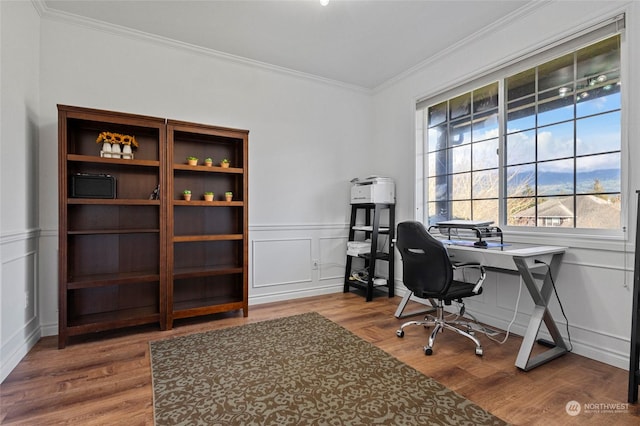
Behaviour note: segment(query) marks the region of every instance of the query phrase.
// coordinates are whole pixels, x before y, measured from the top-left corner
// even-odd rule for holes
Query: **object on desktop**
[[[393,179],[386,177],[370,176],[364,179],[355,178],[351,180],[352,185],[351,190],[351,204],[362,204],[366,203],[387,204],[395,204],[395,185]]]
[[[446,221],[440,221],[435,224],[438,226],[445,227],[464,228],[468,228],[470,229],[478,227],[486,227],[491,225],[495,222],[491,221],[469,220],[450,220]]]
[[[428,231],[433,234],[438,233],[443,237],[452,242],[455,240],[459,241],[463,244],[473,242],[473,246],[478,247],[487,247],[491,245],[500,246],[504,246],[502,230],[496,226],[492,226],[493,221],[454,220],[441,221],[430,227]]]

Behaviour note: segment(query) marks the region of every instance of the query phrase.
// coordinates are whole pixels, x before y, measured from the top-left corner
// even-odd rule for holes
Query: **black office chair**
[[[404,323],[396,333],[398,337],[404,337],[404,328],[411,325],[435,326],[424,349],[425,355],[431,355],[434,342],[438,332],[447,329],[455,332],[472,340],[476,345],[475,354],[482,357],[483,350],[479,340],[474,336],[470,323],[456,320],[447,322],[444,317],[444,305],[450,305],[454,300],[462,304],[457,318],[464,316],[464,305],[461,299],[482,294],[482,284],[486,276],[485,269],[482,265],[473,263],[453,264],[448,255],[446,247],[426,230],[423,224],[413,221],[398,223],[396,245],[401,255],[403,266],[403,278],[404,284],[416,297],[424,299],[437,300],[436,317],[427,316],[424,321],[411,321]],[[471,283],[454,279],[454,271],[461,270],[463,275],[466,268],[472,268],[479,271],[479,277],[475,283]]]

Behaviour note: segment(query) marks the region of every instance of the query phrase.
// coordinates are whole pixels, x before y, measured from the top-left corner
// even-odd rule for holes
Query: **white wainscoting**
[[[348,238],[346,235],[335,237],[321,237],[318,239],[319,245],[319,280],[340,280],[341,284],[344,278],[346,263],[346,256],[345,254]]]
[[[346,245],[348,229],[348,224],[292,224],[288,225],[258,225],[249,227],[250,250],[249,257],[250,267],[249,304],[258,304],[338,292],[342,291],[346,256]]]
[[[6,377],[41,337],[38,315],[38,246],[37,242],[38,236],[38,230],[31,230],[23,232],[16,232],[0,236],[1,261],[0,286],[0,346],[1,362],[0,381],[4,380]]]
[[[575,353],[621,368],[628,368],[631,298],[633,283],[633,247],[628,243],[607,249],[571,248],[565,256],[556,281],[558,292],[568,318],[570,331]],[[346,224],[321,224],[249,226],[249,303],[253,305],[317,295],[342,292],[348,228]],[[55,230],[29,231],[0,235],[0,247],[2,251],[2,269],[0,277],[2,318],[1,333],[1,371],[3,380],[42,335],[54,335],[57,331],[57,234]],[[489,272],[483,296],[467,302],[467,307],[480,321],[504,330],[512,319],[518,293],[519,279],[516,274]],[[526,329],[533,304],[527,290],[523,287],[515,321],[511,329],[514,334],[522,335]],[[396,295],[403,296],[406,290],[402,283],[402,267],[400,256],[396,256]],[[551,304],[552,314],[558,323],[562,334],[566,336],[565,321],[555,299]],[[26,295],[29,291],[29,307],[25,309]],[[547,337],[543,325],[541,335]]]
[[[57,229],[42,229],[40,233],[39,244],[39,277],[38,281],[39,307],[39,318],[42,336],[56,336],[58,333],[58,233]]]
[[[633,284],[633,252],[631,247],[621,243],[608,250],[600,250],[589,248],[572,248],[565,254],[557,277],[554,277],[556,288],[569,324],[568,328],[574,353],[624,369],[628,368],[629,356],[631,309],[631,296]],[[466,299],[466,310],[483,323],[501,330],[506,330],[512,321],[510,332],[522,336],[526,331],[534,305],[527,289],[523,283],[519,302],[516,307],[520,282],[519,274],[514,273],[488,271],[482,296]],[[567,339],[567,323],[554,293],[548,305],[562,335]],[[396,288],[399,295],[404,293],[402,282],[402,264],[399,260],[396,266],[397,275]],[[543,323],[538,337],[551,339]],[[499,335],[497,339],[502,340],[505,335]],[[481,340],[488,338],[479,334]],[[490,356],[486,350],[484,356]]]
[[[296,283],[307,283],[312,281],[311,267],[312,260],[311,246],[312,238],[290,238],[288,239],[279,239],[251,240],[253,288],[257,288]]]

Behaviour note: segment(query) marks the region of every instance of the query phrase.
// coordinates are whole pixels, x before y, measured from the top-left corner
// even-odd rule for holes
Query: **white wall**
[[[0,62],[2,66],[0,73],[0,283],[0,380],[6,376],[40,337],[37,301],[38,227],[37,217],[38,211],[38,83],[40,19],[36,11],[30,3],[16,2],[0,2]]]
[[[415,100],[466,80],[509,59],[564,36],[620,9],[620,3],[586,2],[589,7],[577,7],[575,2],[538,3],[528,13],[500,23],[481,37],[452,50],[371,94],[354,88],[244,62],[232,61],[202,50],[79,23],[47,13],[40,18],[30,2],[0,2],[1,36],[0,170],[1,325],[0,381],[4,378],[40,336],[57,334],[57,104],[77,105],[249,129],[250,163],[250,304],[323,293],[341,291],[348,212],[348,181],[353,177],[374,174],[393,176],[397,183],[397,219],[413,219]],[[561,242],[572,246],[557,281],[565,304],[577,353],[627,368],[635,211],[635,188],[640,187],[640,172],[632,171],[629,183],[631,230],[628,241],[572,240]],[[482,319],[503,328],[513,313],[518,284],[512,275],[491,275],[481,300],[469,306]],[[631,4],[627,16],[627,42],[631,59],[625,83],[630,95],[625,105],[630,117],[638,117],[639,74],[638,31],[633,29],[640,18],[639,5]],[[523,333],[531,304],[524,295],[514,331]],[[640,132],[634,120],[629,120],[629,141],[637,140]],[[8,199],[18,189],[39,196]],[[530,241],[550,243],[558,240],[541,236]],[[631,147],[631,158],[640,158],[639,148]],[[556,304],[553,316],[560,318]]]
[[[386,165],[385,173],[396,178],[398,197],[397,213],[398,221],[414,219],[415,157],[415,101],[469,81],[509,60],[542,47],[623,11],[627,12],[626,42],[629,61],[624,83],[629,95],[624,104],[628,117],[629,152],[632,159],[640,159],[640,149],[636,143],[640,136],[636,118],[640,115],[638,73],[640,62],[639,42],[640,6],[634,2],[571,2],[558,1],[534,5],[527,11],[502,22],[462,46],[453,48],[416,70],[379,89],[374,96],[374,126],[375,157],[379,167]],[[630,175],[627,190],[629,225],[626,241],[591,238],[562,237],[550,234],[527,237],[507,234],[507,238],[541,244],[568,245],[572,247],[564,257],[564,263],[557,278],[558,290],[568,318],[575,352],[623,368],[628,368],[634,240],[636,191],[640,186],[640,177],[634,167]],[[491,274],[478,301],[469,301],[467,308],[482,320],[504,329],[512,318],[518,289],[518,277],[510,275]],[[532,307],[531,299],[524,288],[514,331],[521,335],[526,328]],[[552,302],[552,314],[561,324],[561,332],[566,336],[563,319],[557,302]],[[401,263],[395,269],[401,272]],[[401,275],[396,282],[401,285]]]
[[[371,138],[371,94],[361,90],[308,77],[221,58],[205,51],[78,24],[48,16],[42,20],[40,130],[41,222],[41,286],[43,297],[42,327],[45,334],[57,334],[56,268],[55,247],[57,240],[57,103],[121,111],[246,129],[250,130],[249,147],[250,304],[341,291],[344,236],[346,232],[349,180],[372,172],[367,164],[359,161]],[[336,258],[334,247],[342,254]],[[312,260],[320,262],[315,270]]]
[[[0,381],[4,378],[41,335],[57,335],[57,103],[135,113],[250,130],[249,145],[250,304],[341,291],[347,223],[349,179],[373,173],[368,163],[360,161],[371,139],[371,93],[356,88],[248,62],[234,61],[200,49],[77,22],[45,11],[40,19],[31,2],[0,2],[2,17],[2,211],[2,348]],[[31,297],[28,310],[21,307],[26,296]],[[22,194],[16,202],[7,198],[15,192]]]

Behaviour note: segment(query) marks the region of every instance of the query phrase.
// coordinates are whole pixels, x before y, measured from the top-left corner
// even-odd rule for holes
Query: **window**
[[[470,219],[476,217],[498,221],[499,202],[498,121],[498,84],[494,83],[427,108],[426,113],[427,126],[428,178],[428,209],[431,222],[455,218]]]
[[[484,80],[480,87],[448,92],[445,96],[418,103],[418,143],[424,143],[418,151],[425,164],[419,165],[422,187],[424,199],[424,221],[433,224],[442,220],[458,219],[493,220],[496,224],[519,227],[553,227],[599,229],[621,229],[621,165],[622,139],[620,33],[606,38],[567,50],[550,60],[513,65],[493,73],[493,81]]]

